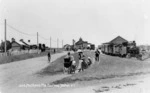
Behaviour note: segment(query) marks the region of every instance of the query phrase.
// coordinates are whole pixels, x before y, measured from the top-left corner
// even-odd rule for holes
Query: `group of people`
[[[74,58],[70,53],[69,51],[67,55],[64,59],[64,74],[67,70],[69,74],[71,73],[75,73],[76,69],[78,72],[84,71],[84,69],[87,69],[92,63],[92,61],[90,57],[89,56],[87,61],[86,58],[83,52],[81,51],[82,52],[78,52],[78,56],[79,60],[78,66],[77,67],[77,63],[74,59]]]
[[[78,72],[84,71],[84,69],[87,69],[92,63],[92,61],[90,57],[85,57],[84,53],[81,51],[78,52],[78,58],[79,60],[78,65],[74,58],[75,57],[71,55],[69,51],[67,55],[64,59],[64,74],[67,70],[68,72],[69,73],[75,73],[76,69]],[[101,52],[97,49],[95,52],[95,61],[99,61],[100,60],[99,57]],[[47,55],[48,56],[48,60],[50,63],[51,59],[51,55],[49,51]],[[55,49],[54,52],[55,54]]]

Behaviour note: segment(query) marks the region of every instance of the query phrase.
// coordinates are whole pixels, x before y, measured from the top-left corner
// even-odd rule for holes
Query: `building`
[[[128,42],[128,41],[120,36],[117,36],[117,37],[110,41],[111,42],[104,43],[102,44],[101,49],[103,53],[110,54],[117,54],[115,55],[120,54],[120,50],[122,49],[123,50],[128,50],[124,48],[127,48],[122,46],[126,46]],[[127,51],[122,51],[125,52]]]
[[[30,45],[30,49],[37,49],[38,48],[37,45],[33,44],[34,45]]]
[[[30,49],[30,45],[26,43],[22,38],[20,41],[20,42],[22,46],[22,49],[27,50],[25,49]]]
[[[20,51],[22,49],[22,45],[15,41],[12,41],[11,44],[12,47],[11,48],[12,50],[16,50]]]
[[[74,45],[76,49],[91,49],[91,45],[93,49],[94,47],[95,49],[95,45],[87,42],[88,41],[84,41],[81,37],[75,44],[76,45]]]
[[[21,39],[19,44],[14,38],[12,38],[11,45],[11,50],[18,50],[19,51],[23,49],[23,50],[30,49],[30,45],[29,45],[22,40]]]
[[[63,46],[63,50],[64,49],[68,51],[71,50],[71,45],[67,44]]]

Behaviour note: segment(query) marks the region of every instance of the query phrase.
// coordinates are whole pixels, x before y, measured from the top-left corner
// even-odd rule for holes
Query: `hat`
[[[76,52],[81,53],[82,51],[80,49]]]

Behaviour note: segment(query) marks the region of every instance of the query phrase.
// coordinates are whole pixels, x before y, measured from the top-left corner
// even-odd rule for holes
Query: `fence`
[[[6,53],[0,53],[0,58],[3,57],[7,56],[16,55],[27,54],[36,53],[40,54],[42,52],[39,50],[22,50],[20,51],[10,51]]]

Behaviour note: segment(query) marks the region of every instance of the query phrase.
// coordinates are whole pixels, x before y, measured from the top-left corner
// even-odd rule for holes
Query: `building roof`
[[[28,46],[30,45],[26,43],[27,42],[21,41],[23,45]]]
[[[120,36],[117,36],[117,37],[110,41],[109,43],[112,44],[121,44],[125,42],[129,42],[128,41]]]
[[[87,41],[83,41],[81,37],[79,40],[79,41],[76,42],[75,45],[80,45],[84,43],[89,44]]]
[[[22,46],[29,47],[29,45],[25,43],[21,42],[18,43],[17,41],[12,41],[11,44],[15,43],[19,45],[16,47],[21,46],[20,47]],[[15,47],[17,46],[13,46]]]
[[[14,43],[19,44],[17,45],[21,46],[21,44],[15,41],[12,41],[11,44]]]
[[[64,48],[71,47],[71,45],[67,44],[62,47]]]

